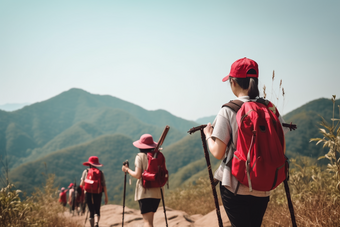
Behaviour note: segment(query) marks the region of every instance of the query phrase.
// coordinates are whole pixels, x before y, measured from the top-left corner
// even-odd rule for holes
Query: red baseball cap
[[[255,61],[245,57],[236,61],[231,65],[231,69],[229,75],[223,78],[222,81],[224,82],[228,80],[229,78],[229,76],[237,78],[244,78],[251,77],[258,78],[258,65]],[[248,74],[248,71],[252,69],[257,73],[253,74]]]

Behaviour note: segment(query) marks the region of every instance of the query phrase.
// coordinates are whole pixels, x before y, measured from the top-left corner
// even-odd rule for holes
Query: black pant
[[[90,212],[90,217],[88,218],[94,218],[94,214],[98,214],[96,215],[100,216],[100,209],[102,198],[102,193],[98,194],[92,193],[86,193],[86,202],[88,206],[88,208]]]
[[[269,201],[269,197],[258,197],[247,195],[235,195],[226,188],[220,184],[220,189],[223,205],[230,221],[233,227],[260,227]]]

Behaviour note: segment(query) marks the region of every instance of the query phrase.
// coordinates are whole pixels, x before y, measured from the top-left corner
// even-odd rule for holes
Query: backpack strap
[[[232,100],[229,102],[223,105],[222,108],[225,107],[227,107],[231,109],[235,112],[237,113],[238,111],[241,107],[244,102],[240,100],[235,99],[237,100]]]
[[[265,106],[269,106],[267,105],[271,102],[268,100],[266,100],[262,98],[258,98],[256,101],[256,102],[264,104]]]
[[[231,109],[235,112],[237,113],[239,109],[240,109],[244,102],[240,100],[239,100],[235,99],[237,100],[232,100],[229,102],[221,106],[223,107],[221,108],[226,107],[227,107]],[[231,163],[232,158],[228,163],[226,163],[227,157],[225,157],[223,161],[227,166],[231,168],[231,167],[232,161]],[[228,145],[226,146],[229,146],[232,141],[232,136],[231,138]]]
[[[243,104],[245,102],[235,99],[237,100],[231,100],[230,102],[223,105],[222,108],[225,107],[227,107],[231,109],[236,113],[237,113]],[[223,161],[226,165],[227,166],[231,169],[232,163],[232,157],[227,164],[226,160],[227,162],[227,157],[225,157]],[[240,183],[239,180],[236,189],[234,193],[235,197],[237,194],[237,192],[239,188]],[[229,142],[228,147],[232,142],[232,136]]]

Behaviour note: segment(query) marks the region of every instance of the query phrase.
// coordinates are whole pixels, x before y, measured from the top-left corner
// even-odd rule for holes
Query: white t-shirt
[[[142,178],[141,178],[136,181],[135,195],[135,201],[142,200],[140,199],[150,198],[161,199],[161,192],[159,187],[155,188],[144,188],[143,185]],[[135,159],[135,167],[137,167],[141,169],[142,171],[142,173],[147,169],[148,161],[147,155],[145,153],[139,152],[141,153],[138,153]]]
[[[232,175],[231,170],[226,164],[233,158],[233,154],[236,149],[237,137],[237,133],[238,127],[236,119],[236,113],[231,109],[227,107],[221,108],[214,121],[212,125],[214,127],[213,132],[211,137],[215,140],[217,138],[227,145],[225,155],[226,161],[225,163],[222,161],[219,167],[214,174],[214,178],[221,181],[222,185],[226,187],[230,191],[234,193],[236,190],[238,184],[238,180]],[[242,184],[240,184],[236,194],[243,195],[251,195],[259,197],[265,197],[270,195],[270,191],[260,191],[254,190],[250,191],[248,187]],[[244,96],[236,99],[243,101],[243,102],[254,101],[249,99],[249,96]],[[282,124],[283,120],[281,117],[279,119]]]

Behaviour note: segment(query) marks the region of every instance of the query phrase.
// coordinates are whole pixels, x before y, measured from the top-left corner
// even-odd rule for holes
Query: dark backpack
[[[259,99],[255,102],[243,102],[239,100],[235,100],[223,105],[232,109],[237,113],[236,118],[238,126],[238,134],[236,150],[232,159],[231,168],[232,173],[240,183],[249,187],[250,191],[253,189],[261,191],[269,191],[275,188],[286,179],[288,168],[288,163],[284,153],[284,136],[281,124],[279,120],[279,113],[272,103],[263,99]]]
[[[87,176],[84,182],[85,182],[85,186],[84,190],[89,193],[93,193],[97,194],[102,193],[102,186],[101,182],[102,178],[102,172],[98,169],[93,167],[87,170]]]
[[[166,168],[164,155],[159,151],[155,152],[149,152],[147,153],[148,161],[148,166],[146,170],[142,173],[143,187],[146,188],[151,188],[162,187],[167,183],[168,179],[168,171]]]

